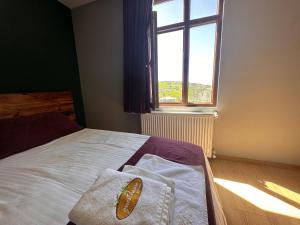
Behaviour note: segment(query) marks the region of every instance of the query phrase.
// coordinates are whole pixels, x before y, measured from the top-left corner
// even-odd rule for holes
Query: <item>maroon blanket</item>
[[[201,148],[195,145],[183,142],[176,141],[162,138],[154,137],[150,137],[140,149],[118,170],[122,172],[124,165],[135,165],[144,154],[151,154],[156,155],[168,160],[179,163],[183,164],[192,165],[201,165],[204,169],[205,173],[206,191],[207,206],[208,212],[208,217],[209,225],[214,225],[216,224],[215,220],[215,216],[214,212],[212,199],[211,188],[209,184],[208,175],[205,162],[204,154]],[[69,222],[68,225],[74,225],[73,223]]]

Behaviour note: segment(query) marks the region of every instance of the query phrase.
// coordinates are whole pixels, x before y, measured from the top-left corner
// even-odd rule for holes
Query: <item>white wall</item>
[[[220,116],[216,123],[214,137],[214,147],[218,154],[228,155],[263,160],[297,164],[300,164],[300,0],[225,0],[222,55],[219,85],[219,94],[218,109]]]

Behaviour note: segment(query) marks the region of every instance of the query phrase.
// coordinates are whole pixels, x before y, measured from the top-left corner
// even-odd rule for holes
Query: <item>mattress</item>
[[[134,164],[138,159],[142,149],[148,148],[146,152],[156,151],[150,137],[149,136],[109,131],[88,129],[87,128],[55,140],[49,143],[9,157],[0,161],[0,224],[17,225],[63,225],[69,223],[68,214],[84,192],[90,187],[104,169],[109,168],[117,170],[125,164]],[[205,157],[204,158],[208,182],[211,189],[210,197],[214,216],[215,224],[220,225],[226,224],[225,218],[222,210],[215,190],[209,165]],[[180,153],[175,153],[175,157],[180,157],[185,154]]]

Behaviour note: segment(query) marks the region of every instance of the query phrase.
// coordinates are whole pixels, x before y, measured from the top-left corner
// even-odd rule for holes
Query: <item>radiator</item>
[[[154,113],[146,114],[142,114],[141,117],[142,134],[167,138],[188,142],[201,146],[204,152],[207,157],[212,157],[213,155],[212,149],[213,129],[214,121],[217,116],[215,113],[211,114],[200,114],[194,113],[188,114],[184,113],[166,113],[156,112]]]

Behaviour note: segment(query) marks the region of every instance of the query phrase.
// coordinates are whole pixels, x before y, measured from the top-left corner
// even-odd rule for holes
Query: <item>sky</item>
[[[189,83],[197,83],[209,85],[212,85],[213,71],[216,24],[209,24],[192,28],[190,29],[190,52],[189,75]],[[182,81],[182,69],[183,47],[183,33],[181,29],[180,31],[172,32],[158,35],[158,77],[159,81]],[[174,0],[161,4],[155,5],[153,10],[158,12],[158,26],[168,25],[173,23],[182,22],[183,16],[183,0]],[[191,0],[191,19],[195,19],[216,14],[217,8],[217,0]]]

